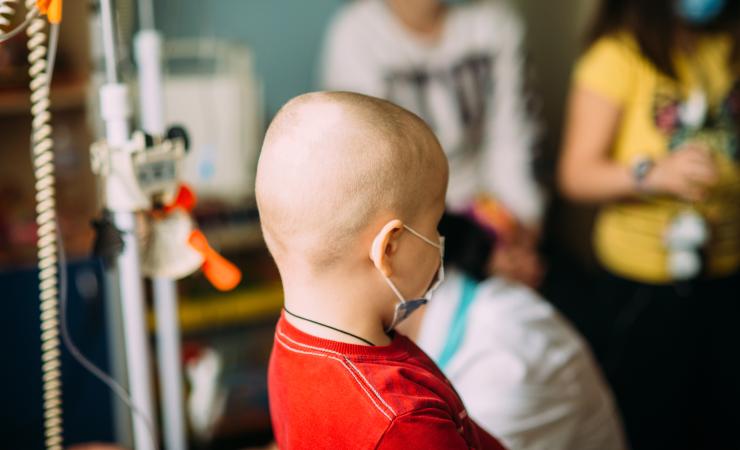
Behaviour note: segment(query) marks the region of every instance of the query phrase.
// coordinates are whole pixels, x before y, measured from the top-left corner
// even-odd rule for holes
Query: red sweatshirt
[[[271,415],[276,441],[281,450],[306,449],[426,449],[489,449],[502,450],[502,446],[469,418],[462,402],[448,381],[432,361],[410,340],[397,333],[389,346],[377,347],[348,344],[314,337],[297,329],[282,317],[278,323],[270,363],[268,380]]]

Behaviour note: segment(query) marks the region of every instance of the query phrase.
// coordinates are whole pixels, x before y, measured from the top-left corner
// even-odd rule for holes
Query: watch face
[[[653,161],[646,159],[640,161],[635,165],[633,173],[635,178],[638,182],[642,182],[649,172],[653,165]]]
[[[639,166],[639,172],[641,176],[644,176],[646,174],[650,167],[650,163],[647,161],[643,161]]]

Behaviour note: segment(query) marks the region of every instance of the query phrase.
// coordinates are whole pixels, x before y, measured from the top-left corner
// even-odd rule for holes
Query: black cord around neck
[[[336,328],[332,326],[321,323],[298,315],[291,312],[284,307],[284,311],[288,314],[298,319],[302,320],[324,327],[338,332],[354,338],[363,342],[371,346],[376,346],[368,340],[343,330]]]

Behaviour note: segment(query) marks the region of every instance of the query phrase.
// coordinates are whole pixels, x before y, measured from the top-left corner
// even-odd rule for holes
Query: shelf
[[[212,247],[224,252],[231,252],[257,249],[265,246],[259,222],[238,223],[225,225],[211,226],[202,226],[201,229],[206,235]]]
[[[266,286],[240,290],[229,293],[220,293],[205,297],[191,298],[185,297],[181,298],[178,306],[181,331],[184,334],[202,331],[210,329],[237,325],[277,316],[282,306],[283,300],[283,293],[280,283]],[[149,329],[154,329],[154,314],[150,312],[149,317]]]
[[[51,107],[52,111],[58,111],[80,109],[85,106],[88,86],[89,82],[87,78],[79,76],[75,77],[66,77],[58,76],[59,80],[52,83],[51,102]],[[30,115],[30,90],[27,88],[13,87],[0,89],[0,115]]]

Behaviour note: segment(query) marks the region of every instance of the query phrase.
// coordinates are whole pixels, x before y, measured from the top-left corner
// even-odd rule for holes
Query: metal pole
[[[181,352],[179,324],[177,310],[177,302],[176,283],[170,279],[157,278],[153,282],[157,322],[159,379],[160,391],[162,398],[163,422],[163,436],[166,450],[185,450],[187,446],[184,409],[184,395],[180,356]]]
[[[163,79],[161,63],[162,53],[162,39],[158,32],[152,29],[144,29],[137,33],[134,41],[138,72],[138,81],[140,102],[141,126],[146,133],[156,137],[162,137],[165,133],[163,87]]]
[[[115,36],[113,29],[114,25],[113,8],[110,0],[100,0],[101,14],[101,25],[103,45],[103,50],[105,62],[104,66],[107,83],[118,83],[118,78],[116,57]]]
[[[116,227],[123,232],[124,249],[117,259],[119,286],[124,331],[126,360],[128,372],[129,390],[132,401],[144,417],[140,417],[132,412],[133,416],[134,445],[136,450],[154,450],[156,440],[156,431],[148,428],[147,419],[154,429],[154,419],[149,360],[149,349],[146,330],[144,292],[141,275],[135,211],[129,210],[112,210],[113,220]],[[101,89],[101,110],[106,126],[106,135],[109,147],[121,147],[128,141],[130,133],[128,121],[130,113],[126,86],[118,82],[115,48],[113,8],[110,0],[100,0],[103,43],[105,57],[107,82]],[[109,176],[107,183],[113,182]],[[109,191],[116,192],[114,188]]]
[[[125,212],[114,212],[114,225],[123,232],[124,250],[117,260],[117,268],[119,272],[125,342],[130,396],[134,405],[141,411],[145,418],[133,414],[134,449],[139,450],[155,450],[156,426],[152,396],[149,347],[145,317],[144,292],[140,269],[140,261],[135,214]],[[149,422],[154,429],[150,430],[145,420]]]
[[[152,280],[157,323],[157,348],[158,368],[165,447],[169,450],[185,450],[187,446],[184,397],[182,374],[179,319],[177,311],[177,291],[176,280],[158,277]],[[141,29],[137,34],[135,40],[135,51],[138,68],[141,126],[146,133],[158,137],[165,135],[162,63],[162,38],[155,28],[154,22],[153,3],[149,0],[139,0],[138,5]]]
[[[104,273],[105,287],[105,305],[109,354],[110,372],[115,380],[122,386],[128,386],[128,381],[125,353],[118,350],[126,348],[120,306],[120,285],[116,271],[109,270]],[[133,444],[132,425],[131,416],[128,406],[115,395],[111,393],[111,400],[113,409],[114,435],[115,442],[125,448],[132,448]]]
[[[114,270],[104,270],[104,277],[105,291],[104,298],[105,304],[110,374],[121,386],[128,386],[128,381],[124,348],[125,344],[123,331],[122,314],[120,306],[118,273]],[[132,421],[129,407],[116,395],[111,391],[111,397],[113,420],[114,442],[125,448],[133,448]],[[102,43],[102,17],[100,9],[96,8],[89,21],[91,40],[94,44],[92,48],[92,61],[94,61],[95,69],[93,84],[101,84],[105,77],[103,46],[96,43]],[[100,133],[96,129],[96,134]]]

